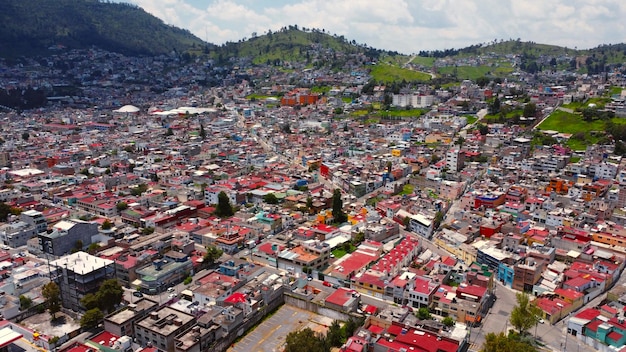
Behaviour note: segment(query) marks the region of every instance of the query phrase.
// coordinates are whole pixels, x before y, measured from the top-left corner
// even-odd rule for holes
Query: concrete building
[[[533,258],[526,258],[523,262],[517,263],[514,267],[514,274],[512,286],[513,289],[525,292],[532,292],[534,285],[541,279],[541,275],[545,267],[546,262]]]
[[[135,324],[135,337],[140,345],[144,346],[155,347],[163,351],[174,351],[175,345],[175,337],[187,330],[195,324],[195,319],[192,315],[184,313],[169,307],[164,307],[160,309],[152,312],[146,317]]]
[[[171,251],[166,253],[162,259],[155,260],[152,264],[135,271],[138,279],[133,282],[133,286],[140,288],[140,291],[153,294],[165,291],[167,287],[177,284],[182,281],[188,276],[193,273],[193,264],[186,254]]]
[[[135,323],[142,319],[151,312],[158,308],[158,303],[145,298],[140,298],[135,301],[130,303],[126,308],[115,312],[104,318],[104,329],[119,336],[134,336],[134,327]]]
[[[50,267],[54,269],[52,280],[58,283],[61,293],[62,305],[75,311],[79,311],[84,309],[80,302],[83,297],[88,294],[97,292],[102,282],[115,277],[115,268],[113,260],[103,259],[84,252],[77,252],[51,262]]]
[[[71,220],[64,220],[53,225],[52,229],[44,233],[38,234],[39,242],[39,248],[43,253],[57,257],[70,253],[74,249],[82,250],[91,244],[92,236],[98,235],[98,224],[73,219]]]

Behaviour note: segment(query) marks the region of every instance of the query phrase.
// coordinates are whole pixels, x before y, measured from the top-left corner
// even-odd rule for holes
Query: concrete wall
[[[352,318],[360,318],[363,316],[356,314],[352,314],[345,312],[332,309],[319,302],[310,301],[304,300],[300,297],[286,292],[284,296],[285,303],[335,320],[346,321]]]

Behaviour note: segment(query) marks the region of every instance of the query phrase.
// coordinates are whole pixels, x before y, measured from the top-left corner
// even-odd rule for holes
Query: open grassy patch
[[[403,186],[403,190],[398,194],[401,195],[408,195],[413,194],[414,188],[414,186],[410,184],[406,184]]]
[[[500,120],[500,114],[488,114],[484,116],[483,120],[484,120],[490,123],[498,122],[502,122]],[[522,116],[523,114],[523,110],[521,109],[515,109],[510,111],[505,114],[505,120],[512,119],[514,115]]]
[[[359,110],[355,110],[350,112],[350,116],[356,117],[360,117],[365,116],[371,113],[367,110],[363,109]]]
[[[490,75],[497,76],[503,76],[513,72],[513,68],[505,65],[495,67],[491,66],[459,66],[455,67],[451,66],[445,67],[441,67],[438,72],[442,74],[454,75],[456,70],[456,77],[459,79],[467,79],[475,81],[477,78]]]
[[[546,120],[538,126],[538,130],[552,130],[564,133],[572,134],[572,137],[567,141],[566,145],[574,150],[583,150],[590,145],[602,142],[606,142],[606,137],[605,133],[608,120],[601,120],[585,121],[580,114],[573,113],[557,110],[550,115]],[[615,124],[626,124],[626,120],[621,118],[612,118],[610,121]]]
[[[430,75],[425,73],[402,68],[386,64],[378,64],[371,67],[371,71],[370,73],[373,79],[377,81],[387,83],[396,82],[404,80],[407,81],[428,81],[432,78]]]
[[[342,248],[337,248],[333,250],[332,249],[332,253],[336,259],[340,258],[346,255],[348,253]]]
[[[609,95],[620,95],[622,91],[625,88],[617,86],[612,86],[609,91]]]
[[[475,123],[478,119],[479,118],[474,115],[465,115],[467,122],[467,124],[471,124]]]
[[[422,109],[389,109],[391,110],[379,111],[375,115],[382,117],[418,117],[425,113],[426,111]]]
[[[310,88],[312,93],[324,94],[328,93],[331,89],[331,87],[329,86],[314,86]]]
[[[536,128],[543,130],[554,130],[563,133],[567,133],[574,134],[579,132],[596,131],[603,131],[605,128],[605,122],[601,120],[588,121],[584,121],[581,115],[567,112],[560,110],[556,110]]]
[[[429,57],[415,56],[411,62],[411,63],[424,66],[429,66],[429,67],[433,65],[436,59],[433,57]]]

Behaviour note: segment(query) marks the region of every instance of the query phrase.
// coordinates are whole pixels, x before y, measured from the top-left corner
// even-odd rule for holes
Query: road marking
[[[279,325],[277,326],[271,330],[266,334],[265,333],[265,337],[258,341],[256,345],[255,346],[263,345],[261,344],[268,338],[277,330],[281,327],[283,326],[281,325]],[[253,349],[256,350],[258,349]]]

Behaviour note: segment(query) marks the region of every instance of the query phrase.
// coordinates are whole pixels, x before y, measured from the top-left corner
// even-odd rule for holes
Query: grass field
[[[522,117],[523,111],[522,109],[516,109],[511,111],[510,111],[505,115],[505,119],[509,119],[513,117],[516,114]],[[499,114],[491,115],[493,114],[488,114],[484,116],[484,120],[490,122],[497,122],[500,118]]]
[[[432,77],[428,74],[424,73],[402,68],[385,64],[380,64],[372,66],[371,71],[371,75],[374,80],[381,82],[388,83],[405,80],[406,81],[429,81]]]
[[[467,120],[467,124],[472,124],[476,122],[478,118],[474,115],[465,115],[465,116]]]
[[[551,114],[548,118],[541,123],[537,128],[541,130],[552,130],[564,133],[574,134],[579,132],[596,131],[603,131],[605,126],[605,122],[601,120],[595,120],[590,122],[584,121],[581,115],[566,112],[561,110],[557,110]]]
[[[595,131],[602,132],[606,130],[606,125],[607,121],[603,120],[584,121],[580,114],[570,113],[558,110],[553,113],[537,127],[540,130],[552,130],[573,135],[583,133],[585,138],[584,139],[570,138],[566,144],[573,150],[583,150],[588,146],[597,143],[602,137],[602,133],[594,133]],[[626,124],[626,120],[621,118],[613,118],[610,121],[616,124]]]
[[[408,195],[412,194],[414,190],[414,186],[410,184],[405,184],[402,191],[398,194],[401,195]]]
[[[419,109],[414,109],[404,110],[400,109],[394,110],[396,109],[393,110],[379,111],[375,113],[375,116],[386,117],[418,117],[425,113],[425,110]]]
[[[370,112],[366,110],[357,110],[350,112],[350,116],[355,117],[360,117],[367,116],[378,119],[381,118],[396,118],[398,117],[403,118],[414,117],[418,117],[424,114],[428,110],[418,109],[392,109],[383,111],[377,110]]]
[[[489,74],[497,76],[503,76],[514,71],[512,67],[503,65],[498,67],[486,66],[462,66],[454,67],[450,66],[446,67],[442,67],[439,69],[439,73],[444,74],[448,74],[453,75],[456,68],[456,77],[459,79],[465,79],[476,80],[477,78],[485,76]]]

